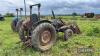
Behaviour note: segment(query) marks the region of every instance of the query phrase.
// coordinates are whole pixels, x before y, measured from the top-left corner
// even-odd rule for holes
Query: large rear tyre
[[[38,25],[32,32],[32,45],[36,48],[41,51],[45,51],[51,48],[56,41],[56,31],[54,27],[54,26],[49,23],[42,23]]]
[[[11,28],[15,33],[16,31],[16,25],[17,23],[13,21],[11,23]]]
[[[18,21],[18,22],[16,26],[16,31],[19,32],[21,26],[23,21],[25,20],[22,20]]]

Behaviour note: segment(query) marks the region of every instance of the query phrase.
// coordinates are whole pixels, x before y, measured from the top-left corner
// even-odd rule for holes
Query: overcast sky
[[[51,14],[51,9],[53,9],[54,10],[56,14],[69,14],[75,12],[82,14],[86,12],[93,12],[99,14],[100,12],[100,0],[26,0],[27,8],[27,15],[29,11],[29,5],[39,3],[41,3],[42,7],[41,5],[41,14]],[[3,13],[10,12],[15,13],[15,9],[18,8],[22,7],[23,9],[24,5],[24,2],[23,4],[24,0],[0,0],[0,13],[5,14]],[[32,12],[36,12],[36,6],[34,10],[33,8],[34,11]]]

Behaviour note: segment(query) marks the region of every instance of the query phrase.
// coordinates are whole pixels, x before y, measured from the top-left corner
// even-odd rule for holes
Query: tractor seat
[[[39,21],[38,16],[37,14],[32,14],[31,17],[33,22],[35,22]]]

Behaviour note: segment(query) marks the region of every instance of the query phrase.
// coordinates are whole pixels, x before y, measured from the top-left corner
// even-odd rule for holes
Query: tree
[[[78,15],[75,11],[73,14],[72,12],[72,16],[77,16]]]
[[[16,16],[12,13],[6,13],[5,16],[8,17],[13,17]]]
[[[77,20],[77,17],[74,17],[78,15],[76,12],[73,12],[72,15],[73,17],[72,18],[73,20]]]

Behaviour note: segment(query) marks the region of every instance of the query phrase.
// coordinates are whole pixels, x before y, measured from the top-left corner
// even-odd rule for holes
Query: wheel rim
[[[44,31],[43,31],[41,35],[41,40],[40,38],[41,42],[42,47],[43,46],[47,45],[50,41],[51,39],[51,35],[50,31],[46,30]]]
[[[71,36],[72,34],[72,32],[70,30],[68,33],[68,36]]]

